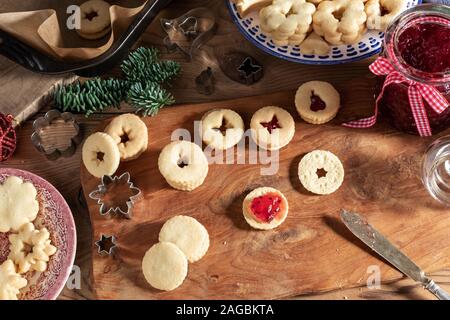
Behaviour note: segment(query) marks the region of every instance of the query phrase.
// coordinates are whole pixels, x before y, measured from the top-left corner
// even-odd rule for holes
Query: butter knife
[[[417,282],[441,300],[450,300],[450,295],[436,284],[433,280],[425,275],[424,271],[411,260],[390,242],[380,233],[376,230],[364,219],[357,214],[342,210],[341,215],[341,219],[350,231],[363,242],[378,254],[388,261],[400,271]]]

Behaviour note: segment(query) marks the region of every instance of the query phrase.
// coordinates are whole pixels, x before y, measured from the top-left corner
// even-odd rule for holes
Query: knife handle
[[[439,300],[450,300],[450,295],[438,285],[431,279],[430,278],[425,288],[426,289],[436,296]]]

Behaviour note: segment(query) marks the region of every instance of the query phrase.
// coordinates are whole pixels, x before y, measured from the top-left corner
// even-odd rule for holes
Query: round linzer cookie
[[[153,287],[160,290],[168,291],[173,290],[181,285],[184,281],[187,275],[188,269],[188,261],[185,255],[177,246],[172,243],[166,242],[161,242],[152,246],[146,253],[142,262],[142,268],[144,276],[148,283]]]
[[[111,31],[111,21],[109,9],[111,4],[101,0],[90,0],[83,3],[80,7],[81,18],[80,29],[77,29],[77,33],[82,37],[86,39],[93,40],[101,38],[107,34]]]
[[[209,235],[205,227],[194,218],[180,215],[181,216],[175,216],[165,222],[160,232],[159,237],[159,242],[169,242],[174,244],[181,249],[191,263],[200,260],[206,253],[209,247]]]
[[[120,154],[119,149],[112,137],[105,133],[97,132],[88,137],[85,142],[82,149],[82,159],[85,166],[89,173],[98,178],[108,175],[109,176],[114,174],[118,168],[120,163]]]
[[[243,202],[243,215],[248,224],[255,229],[266,230],[274,229],[283,223],[288,214],[288,209],[289,209],[287,200],[283,194],[277,189],[268,187],[262,187],[254,190],[246,196]]]
[[[340,96],[337,90],[329,83],[321,81],[313,81],[302,84],[297,91],[295,98],[295,102],[296,108],[301,118],[305,121],[312,124],[322,124],[331,121],[337,114],[340,107]]]
[[[251,120],[250,126],[251,128],[251,133],[254,140],[261,148],[269,150],[278,150],[287,145],[292,139],[295,133],[295,123],[293,118],[289,112],[279,107],[273,106],[268,106],[262,108],[255,112]]]
[[[208,172],[208,160],[200,147],[194,143],[186,141],[174,141],[163,148],[158,160],[158,166],[161,173],[171,187],[184,191],[191,191],[200,186],[204,181]]]
[[[299,163],[298,170],[298,174],[301,184],[310,192],[321,195],[326,195],[334,192],[342,185],[344,178],[344,168],[339,158],[329,151],[315,150],[305,155]]]
[[[135,114],[122,114],[122,115],[115,117],[106,128],[105,132],[113,138],[119,149],[121,160],[128,161],[138,158],[147,148],[148,142],[148,131],[144,122]]]
[[[239,114],[232,110],[228,109],[215,109],[206,113],[202,118],[201,132],[204,143],[214,149],[225,150],[234,146],[241,140],[244,133],[244,123]]]

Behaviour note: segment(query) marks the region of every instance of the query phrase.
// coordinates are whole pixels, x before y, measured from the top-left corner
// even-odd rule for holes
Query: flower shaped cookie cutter
[[[213,12],[209,8],[200,7],[191,10],[179,17],[174,19],[161,19],[161,26],[167,35],[163,42],[170,52],[178,49],[185,54],[190,59],[192,59],[195,52],[198,49],[213,36],[217,28],[216,18]]]
[[[130,180],[130,175],[128,171],[119,176],[103,176],[97,190],[92,191],[89,196],[92,200],[96,200],[100,206],[99,211],[100,215],[105,216],[111,214],[120,215],[128,219],[132,218],[133,207],[135,203],[141,195],[141,190],[135,186]]]
[[[34,131],[31,137],[31,141],[37,150],[42,153],[50,160],[55,160],[62,156],[65,157],[70,157],[75,153],[77,145],[81,144],[82,138],[82,133],[80,128],[73,115],[69,112],[61,113],[57,110],[54,109],[47,112],[44,116],[39,118],[34,121],[33,126]]]

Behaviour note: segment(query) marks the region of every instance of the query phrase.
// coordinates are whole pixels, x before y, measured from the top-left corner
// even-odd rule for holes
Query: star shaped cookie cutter
[[[113,254],[113,253],[117,247],[116,242],[116,237],[113,235],[107,235],[101,234],[101,238],[97,241],[96,240],[95,244],[98,248],[97,252],[101,255],[109,255]]]
[[[207,8],[201,7],[190,10],[176,19],[166,19],[164,18],[160,20],[162,29],[164,30],[167,35],[164,39],[164,44],[169,51],[181,50],[189,59],[192,59],[195,52],[198,49],[213,36],[217,28],[216,18],[213,12]]]
[[[89,196],[92,200],[96,200],[100,206],[99,211],[100,215],[105,216],[111,214],[118,214],[128,219],[132,219],[132,213],[135,202],[137,201],[141,194],[141,190],[135,186],[130,180],[130,175],[128,171],[119,176],[102,176],[101,183],[96,190],[92,191]]]

